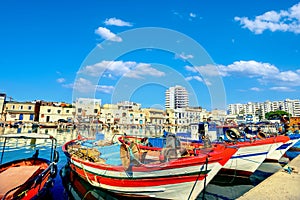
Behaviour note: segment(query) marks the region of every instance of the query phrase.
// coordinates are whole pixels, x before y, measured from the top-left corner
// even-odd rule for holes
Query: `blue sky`
[[[0,2],[0,22],[1,26],[0,37],[0,91],[17,101],[45,100],[70,102],[79,97],[94,97],[102,99],[103,103],[115,103],[121,100],[128,100],[141,103],[143,107],[164,107],[164,93],[167,88],[176,85],[185,86],[189,92],[191,106],[202,106],[208,110],[220,107],[218,100],[225,104],[236,103],[259,102],[268,100],[299,99],[300,83],[300,2],[291,0],[258,0],[198,1],[194,0],[178,1],[101,1],[97,0],[79,1],[61,1],[5,0]]]

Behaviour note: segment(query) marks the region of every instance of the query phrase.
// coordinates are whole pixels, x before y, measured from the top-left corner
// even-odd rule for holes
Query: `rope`
[[[89,178],[86,172],[82,163],[80,163],[84,173],[88,182],[92,185],[96,187],[100,187],[100,186],[99,182],[98,185],[92,182]]]
[[[205,200],[206,184],[206,177],[208,176],[205,176],[204,183],[203,195],[202,199]],[[205,166],[205,171],[207,171],[208,163],[208,155],[206,158],[206,166],[205,164],[206,168]]]
[[[203,171],[204,166],[206,166],[205,170],[206,169],[207,172],[208,158],[208,157],[207,155],[205,165],[203,165],[201,166],[199,174],[195,182],[189,195],[188,199],[190,199],[194,189],[195,188],[199,178],[201,175],[202,169]],[[206,183],[206,176],[205,174],[204,187],[204,191],[205,193]],[[204,199],[204,195],[203,193],[203,197]]]

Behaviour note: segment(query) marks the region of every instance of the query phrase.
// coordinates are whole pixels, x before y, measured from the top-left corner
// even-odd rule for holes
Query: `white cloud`
[[[189,17],[195,18],[197,16],[195,15],[197,14],[193,13],[188,14],[191,16]]]
[[[119,76],[124,76],[132,78],[141,78],[144,76],[153,76],[160,77],[165,75],[165,73],[158,70],[154,68],[149,64],[145,63],[138,63],[131,61],[123,62],[125,61],[105,61],[104,59],[104,61],[91,65],[86,66],[77,73],[79,73],[95,77],[104,76],[108,77]],[[103,73],[105,72],[106,74]]]
[[[103,38],[103,39],[112,41],[117,42],[122,42],[122,38],[113,33],[108,29],[103,27],[98,27],[95,31],[95,33]]]
[[[56,82],[61,83],[65,82],[66,80],[63,78],[58,78],[56,81]]]
[[[278,31],[288,32],[292,32],[298,34],[300,33],[300,3],[298,3],[293,6],[287,10],[282,10],[277,12],[275,11],[269,11],[261,15],[255,17],[254,21],[247,18],[249,17],[234,17],[235,21],[239,21],[243,28],[248,28],[248,29],[256,34],[260,34],[264,32],[265,30],[269,30],[273,32]]]
[[[128,72],[124,74],[125,77],[136,78],[141,78],[148,75],[149,76],[160,77],[165,76],[165,73],[154,68],[152,68],[150,64],[142,63],[138,63],[135,68]]]
[[[185,60],[194,58],[194,56],[190,54],[186,54],[183,52],[179,54],[177,54],[176,53],[175,58],[179,58]]]
[[[102,92],[108,94],[112,94],[112,93],[114,90],[115,89],[114,86],[101,85],[97,85],[97,91]]]
[[[208,64],[209,65],[201,66],[197,66],[193,67],[189,66],[185,66],[185,69],[188,71],[196,73],[199,73],[203,76],[220,76],[221,71],[219,71],[218,67],[214,65]]]
[[[232,64],[225,66],[221,65],[217,66],[221,73],[221,75],[227,76],[231,74],[235,74],[247,76],[252,77],[266,77],[272,75],[276,75],[280,72],[279,71],[275,66],[268,63],[263,63],[252,60],[248,61],[237,61]]]
[[[291,88],[282,86],[280,87],[271,87],[270,90],[278,91],[285,92],[290,92],[295,91]]]
[[[63,87],[70,88],[71,88],[78,91],[82,93],[87,93],[95,91],[96,87],[96,86],[91,83],[91,81],[83,78],[77,78],[75,82],[71,84],[67,84],[63,85]]]
[[[196,80],[197,81],[205,83],[207,85],[212,85],[210,81],[207,80],[202,78],[203,77],[197,76],[189,76],[184,79],[187,81]]]
[[[251,88],[250,89],[250,90],[255,91],[263,91],[259,88],[257,87],[253,87]]]
[[[105,25],[109,25],[120,26],[127,26],[131,27],[132,25],[131,23],[123,21],[124,20],[118,19],[114,17],[115,18],[111,18],[107,19],[104,21]]]
[[[271,83],[280,86],[300,86],[300,70],[290,71],[292,70],[285,71],[281,71],[275,66],[269,63],[265,63],[259,62],[252,60],[248,61],[237,61],[233,63],[226,66],[224,65],[215,65],[197,66],[193,67],[189,66],[185,66],[186,70],[193,73],[201,73],[202,77],[209,76],[218,76],[227,77],[225,76],[252,78],[257,78],[257,81],[262,84],[266,84]]]
[[[189,76],[184,79],[188,81],[195,80],[196,80],[200,82],[204,82],[202,78],[199,76]]]
[[[189,66],[185,66],[185,69],[188,71],[192,72],[197,73],[197,69],[194,67]]]
[[[74,83],[70,84],[64,84],[63,87],[67,88],[71,88],[78,91],[78,92],[83,93],[89,93],[94,92],[96,91],[105,93],[110,94],[113,92],[114,88],[114,86],[100,85],[93,85],[91,81],[84,78],[78,78]]]

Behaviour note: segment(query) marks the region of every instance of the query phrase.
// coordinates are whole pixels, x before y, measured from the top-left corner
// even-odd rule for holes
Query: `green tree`
[[[277,120],[282,119],[280,118],[284,115],[289,116],[291,115],[287,112],[281,110],[277,110],[275,111],[271,111],[265,114],[265,118],[269,120]]]

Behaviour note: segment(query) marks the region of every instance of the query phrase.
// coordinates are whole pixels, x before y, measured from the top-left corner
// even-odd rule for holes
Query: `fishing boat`
[[[191,145],[184,149],[181,145],[180,149],[175,144],[175,140],[168,140],[167,143],[172,145],[162,148],[139,147],[136,143],[125,141],[108,145],[94,146],[98,142],[84,138],[72,140],[64,144],[62,148],[68,160],[71,170],[93,186],[125,197],[171,199],[196,199],[206,186],[226,163],[237,150],[236,148],[231,148],[216,144],[206,148],[198,145]]]
[[[281,136],[276,136],[263,139],[259,139],[255,140],[238,142],[226,142],[226,146],[233,146],[238,147],[238,150],[224,166],[217,175],[219,176],[234,178],[240,178],[238,177],[246,178],[250,177],[266,159],[268,154],[271,155],[279,147],[290,140],[289,137],[280,135]]]
[[[205,145],[205,143],[209,143],[223,145],[229,148],[236,148],[237,152],[229,159],[217,174],[217,180],[223,180],[228,179],[232,180],[235,178],[249,178],[266,159],[268,155],[272,155],[273,152],[281,146],[291,140],[286,136],[275,136],[277,137],[272,137],[261,139],[245,140],[241,141],[235,140],[231,140],[215,141],[211,142],[207,140],[197,140],[199,141],[192,140],[192,144]],[[152,148],[161,147],[166,145],[166,139],[162,137],[158,138],[147,138],[147,142],[145,144],[145,138],[138,138],[127,136],[128,139],[133,140],[140,145],[139,148]],[[181,138],[181,143],[185,143],[191,140],[185,140]],[[237,138],[237,136],[233,136],[233,133],[230,133],[233,138]],[[227,130],[233,131],[233,129],[229,129]],[[145,147],[142,146],[145,145]]]
[[[285,152],[285,157],[286,157],[292,160],[293,159],[299,155],[300,153],[300,141],[297,142]],[[289,137],[294,138],[292,137],[296,137],[296,138],[300,136],[300,134],[298,133],[292,133],[294,134],[290,134]]]
[[[12,134],[0,135],[1,146],[2,151],[0,163],[0,199],[33,199],[38,197],[42,197],[46,193],[57,173],[58,152],[57,153],[56,148],[57,142],[55,138],[51,136],[46,134],[30,133],[22,133],[18,134]],[[29,141],[32,147],[33,147],[36,141],[40,140],[44,141],[47,140],[51,141],[51,147],[50,158],[46,159],[46,158],[39,157],[39,150],[37,149],[32,157],[27,158],[23,158],[12,160],[2,163],[7,152],[7,154],[12,150],[11,146],[11,142],[14,141],[19,142],[25,140],[25,142]]]
[[[247,132],[242,131],[237,127],[225,127],[220,126],[215,129],[208,132],[201,126],[198,127],[201,129],[198,133],[202,133],[201,137],[210,137],[211,135],[215,135],[215,138],[222,138],[213,142],[219,143],[223,143],[227,146],[234,146],[238,147],[238,150],[224,166],[218,174],[218,177],[225,178],[229,178],[231,181],[234,178],[249,178],[268,157],[279,160],[281,151],[280,152],[280,147],[285,144],[289,144],[290,140],[289,136],[278,135],[274,126],[267,127],[257,126],[254,131],[253,127],[251,127],[251,131]]]
[[[228,179],[232,180],[236,178],[249,178],[267,158],[269,156],[278,156],[278,153],[272,153],[279,149],[281,145],[287,144],[291,139],[287,136],[280,135],[274,134],[269,134],[259,131],[258,133],[257,131],[250,134],[241,133],[238,126],[227,126],[229,125],[222,126],[211,123],[202,122],[198,124],[195,124],[196,128],[193,128],[194,132],[190,132],[189,134],[180,134],[180,138],[181,142],[186,142],[199,143],[210,142],[214,144],[222,144],[228,147],[233,147],[239,149],[222,168],[217,175],[218,179]],[[148,140],[156,146],[158,142],[155,142],[150,138]],[[165,144],[164,138],[160,138],[161,141],[160,144]]]
[[[300,140],[300,134],[296,134],[295,133],[287,135],[290,139],[290,140],[284,143],[277,148],[276,149],[276,150],[270,153],[269,152],[265,161],[268,162],[277,162],[285,155],[287,151],[293,148]]]

